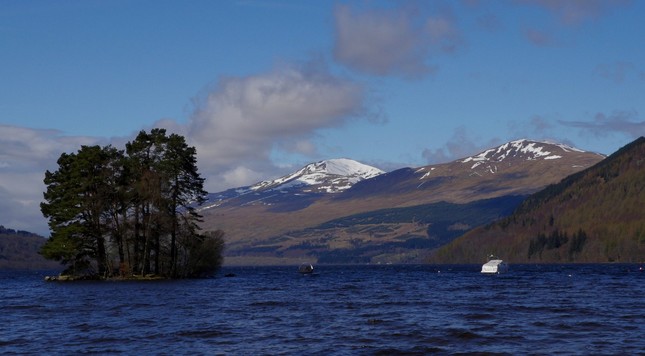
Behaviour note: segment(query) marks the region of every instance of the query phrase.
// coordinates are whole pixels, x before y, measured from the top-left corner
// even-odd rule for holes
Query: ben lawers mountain
[[[251,186],[232,189],[219,193],[209,195],[208,202],[201,208],[203,210],[224,204],[234,198],[239,199],[236,204],[269,204],[277,199],[281,200],[290,195],[294,196],[332,194],[341,192],[350,188],[356,183],[362,180],[371,178],[383,173],[380,169],[349,159],[344,158],[327,160],[309,164],[294,173],[272,180],[263,181]]]
[[[348,159],[332,159],[310,164],[290,175],[285,176],[275,180],[261,182],[251,187],[250,190],[255,191],[266,190],[275,188],[302,187],[304,192],[309,192],[316,191],[330,193],[337,193],[350,188],[354,184],[362,180],[374,177],[384,172],[374,167],[366,165],[356,161]]]
[[[278,263],[293,263],[304,260],[320,263],[409,262],[420,261],[426,252],[448,242],[475,227],[508,215],[528,195],[602,160],[603,156],[561,144],[528,140],[517,140],[452,162],[413,168],[404,168],[385,173],[375,168],[347,159],[328,160],[310,164],[292,174],[273,180],[209,195],[208,203],[201,209],[204,229],[221,229],[225,231],[227,244],[226,261],[231,264]]]

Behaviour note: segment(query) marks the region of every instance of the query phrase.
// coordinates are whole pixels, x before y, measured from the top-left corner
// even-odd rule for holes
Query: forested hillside
[[[59,263],[46,260],[45,258],[38,254],[39,249],[46,241],[46,239],[38,235],[25,231],[10,229],[0,225],[0,269],[49,269],[61,267]]]
[[[594,166],[566,178],[557,184],[551,185],[526,199],[512,215],[496,223],[481,228],[475,229],[435,252],[429,261],[442,263],[465,262],[480,262],[489,254],[493,253],[512,262],[645,262],[645,138],[641,137]]]

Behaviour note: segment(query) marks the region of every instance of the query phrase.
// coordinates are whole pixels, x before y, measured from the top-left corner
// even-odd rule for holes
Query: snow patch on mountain
[[[490,149],[473,156],[468,157],[459,162],[466,163],[473,162],[471,169],[475,169],[482,164],[490,162],[501,162],[508,158],[513,158],[529,160],[533,160],[542,159],[549,160],[562,158],[562,156],[552,152],[558,148],[565,152],[584,152],[584,151],[562,144],[547,142],[532,141],[525,139],[521,139],[504,144],[496,148]]]
[[[347,189],[357,182],[366,179],[371,178],[384,173],[382,170],[350,159],[340,158],[342,159],[331,159],[312,163],[293,173],[274,180],[270,180],[264,181],[250,187],[251,190],[258,191],[278,188],[282,189],[297,186],[315,186],[315,190],[330,193],[336,193]]]
[[[430,176],[431,172],[435,170],[437,168],[435,167],[430,167],[428,172],[424,173],[424,175],[419,179],[422,180]],[[414,173],[420,173],[424,171],[427,168],[423,167],[419,169]]]

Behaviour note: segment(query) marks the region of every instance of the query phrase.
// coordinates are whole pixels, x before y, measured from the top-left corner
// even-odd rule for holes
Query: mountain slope
[[[460,204],[441,202],[410,207],[385,209],[371,211],[339,218],[314,226],[300,230],[291,231],[271,237],[245,251],[246,253],[253,252],[254,256],[276,257],[285,259],[305,257],[318,263],[409,263],[422,261],[426,250],[441,246],[474,227],[508,215],[525,198],[520,196],[508,196]]]
[[[46,241],[46,239],[38,235],[24,231],[17,231],[12,229],[8,229],[0,225],[0,269],[48,269],[61,268],[58,262],[49,261],[37,253]]]
[[[288,211],[302,209],[325,194],[335,194],[349,189],[354,183],[385,173],[377,168],[349,159],[332,159],[309,164],[295,172],[273,180],[263,181],[251,186],[232,189],[222,192],[208,195],[208,200],[199,211],[204,211],[216,207],[228,207],[261,205],[265,206],[278,205],[274,209],[280,211]]]
[[[642,262],[645,258],[645,183],[645,138],[641,137],[592,167],[563,179],[560,183],[552,185],[526,199],[515,213],[499,222],[483,228],[475,229],[437,251],[429,261],[449,263],[481,262],[486,254],[495,253],[512,262]]]
[[[350,159],[331,159],[310,164],[292,174],[274,180],[264,181],[250,187],[251,191],[261,191],[278,188],[283,189],[290,187],[301,187],[304,192],[318,191],[329,193],[336,193],[348,189],[356,182],[374,177],[385,172],[378,169]]]
[[[477,155],[447,163],[416,168],[405,168],[353,182],[349,188],[331,190],[327,188],[315,189],[297,182],[293,177],[301,177],[300,172],[309,172],[305,168],[277,180],[257,184],[255,190],[245,187],[211,195],[210,203],[200,211],[204,216],[202,227],[207,230],[221,229],[226,232],[227,256],[239,256],[241,261],[244,257],[255,256],[269,257],[265,250],[269,244],[275,250],[275,241],[284,241],[284,248],[293,235],[329,221],[347,216],[384,209],[407,208],[442,202],[461,204],[508,196],[525,196],[601,160],[603,156],[574,149],[567,146],[527,140],[519,140],[483,152]],[[427,237],[427,226],[420,226],[412,221],[402,221],[386,235],[385,239],[401,239],[421,233]],[[335,229],[334,233],[351,234],[352,228],[341,232]],[[335,246],[332,240],[327,246]]]

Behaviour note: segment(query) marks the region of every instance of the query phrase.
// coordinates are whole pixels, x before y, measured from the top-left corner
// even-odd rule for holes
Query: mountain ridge
[[[288,184],[313,186],[313,190],[323,190],[328,193],[336,193],[349,188],[352,184],[364,179],[368,179],[383,173],[380,169],[346,158],[339,158],[320,161],[309,164],[292,174],[287,175],[274,180],[264,181],[251,186],[250,189],[254,191],[271,189]]]
[[[291,176],[307,167],[273,181],[287,182],[284,184],[264,184],[267,189],[252,191],[247,187],[211,194],[208,206],[200,211],[204,216],[203,229],[222,229],[227,235],[227,259],[243,265],[245,257],[275,258],[268,249],[269,244],[276,251],[286,247],[296,239],[313,242],[317,237],[312,234],[301,234],[300,232],[338,218],[383,209],[400,209],[444,202],[451,204],[467,204],[474,201],[511,196],[526,196],[600,161],[604,156],[575,149],[569,146],[523,139],[510,142],[472,156],[450,162],[414,168],[409,167],[382,173],[352,183],[350,187],[328,193],[326,189],[312,189],[310,185],[289,184]],[[391,233],[383,235],[385,239],[395,239],[404,240],[413,235],[428,238],[428,226],[419,226],[411,221],[403,221],[390,229]],[[351,236],[351,227],[341,230],[318,232],[341,236]],[[307,250],[301,250],[299,256],[290,255],[289,260],[277,259],[285,264],[295,258],[318,258],[307,254]],[[331,238],[326,244],[333,251],[338,244]],[[369,232],[361,237],[361,243],[370,243]]]
[[[261,204],[270,205],[272,200],[277,196],[283,197],[287,194],[300,195],[302,201],[307,197],[317,197],[323,194],[335,194],[350,188],[354,183],[385,173],[379,169],[347,158],[339,158],[320,161],[308,164],[298,170],[275,179],[262,181],[250,186],[234,188],[221,192],[208,194],[207,202],[197,210],[201,211],[220,206],[235,199],[240,199],[240,204],[254,205]]]

